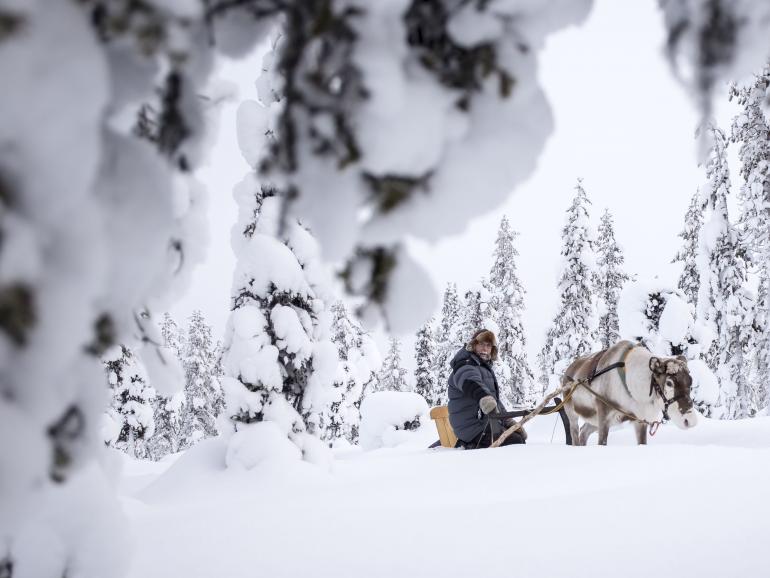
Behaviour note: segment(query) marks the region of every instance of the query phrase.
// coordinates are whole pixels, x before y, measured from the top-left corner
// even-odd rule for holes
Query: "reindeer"
[[[681,429],[689,429],[697,424],[697,413],[693,408],[690,391],[692,381],[684,357],[656,357],[642,346],[626,341],[621,341],[609,349],[576,359],[566,370],[562,378],[562,385],[587,379],[586,383],[598,396],[579,384],[564,406],[570,422],[570,430],[574,445],[585,445],[589,436],[598,430],[599,445],[606,445],[610,429],[626,421],[634,421],[638,444],[647,444],[647,426],[668,418]],[[578,427],[578,417],[584,420],[583,428]],[[617,364],[616,368],[601,372],[610,366]],[[608,402],[602,401],[599,396],[604,397]]]

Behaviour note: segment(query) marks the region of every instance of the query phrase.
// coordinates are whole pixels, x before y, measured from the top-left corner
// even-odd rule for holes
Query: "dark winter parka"
[[[500,400],[498,384],[491,366],[473,353],[462,347],[455,355],[450,364],[452,369],[448,382],[448,407],[450,423],[456,436],[464,442],[469,442],[482,433],[489,422],[494,436],[499,435],[503,428],[499,420],[488,420],[486,416],[481,415],[479,408],[479,401],[488,394],[494,396],[498,403],[498,412],[506,411]]]

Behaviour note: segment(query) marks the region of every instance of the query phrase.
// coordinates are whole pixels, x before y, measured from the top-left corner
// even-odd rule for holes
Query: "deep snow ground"
[[[770,534],[770,417],[733,422],[704,421],[687,433],[663,426],[647,447],[636,447],[630,429],[610,433],[610,446],[577,448],[562,445],[560,423],[551,445],[552,418],[537,419],[527,446],[471,451],[412,448],[339,453],[330,473],[301,462],[276,462],[246,473],[224,469],[221,441],[210,439],[182,456],[172,465],[129,462],[121,482],[124,504],[136,539],[132,577],[239,578],[304,576],[364,577],[479,576],[553,577],[564,576],[769,576],[770,572],[766,545]]]

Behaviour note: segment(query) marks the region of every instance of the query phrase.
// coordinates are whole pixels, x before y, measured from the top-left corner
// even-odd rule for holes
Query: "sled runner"
[[[454,448],[457,443],[457,439],[449,421],[448,406],[438,406],[431,409],[430,416],[434,421],[439,435],[439,440],[430,446],[431,448],[440,447]],[[558,411],[564,428],[566,443],[568,445],[572,445],[572,440],[569,421],[560,399],[554,397],[554,405],[544,407],[539,415],[546,415]],[[530,408],[502,413],[495,413],[489,414],[488,418],[502,421],[509,418],[517,418],[526,416],[533,412]]]

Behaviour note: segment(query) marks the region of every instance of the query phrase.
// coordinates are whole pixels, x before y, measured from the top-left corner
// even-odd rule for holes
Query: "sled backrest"
[[[444,447],[454,448],[458,438],[456,437],[449,421],[448,406],[438,406],[431,409],[430,416],[435,422],[442,448]]]

